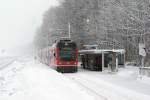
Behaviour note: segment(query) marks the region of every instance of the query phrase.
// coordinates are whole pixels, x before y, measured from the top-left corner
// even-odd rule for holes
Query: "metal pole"
[[[69,38],[71,38],[70,26],[70,22],[68,23],[69,33]]]
[[[142,75],[142,68],[144,68],[144,57],[142,55],[141,62],[142,63],[141,66],[139,68],[139,75]]]

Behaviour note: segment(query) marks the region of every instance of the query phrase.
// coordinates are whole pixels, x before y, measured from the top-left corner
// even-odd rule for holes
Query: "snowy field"
[[[32,99],[39,100],[149,100],[150,96],[150,78],[146,77],[141,77],[143,78],[138,77],[138,68],[129,66],[125,68],[121,68],[118,73],[109,73],[108,71],[100,72],[90,71],[81,69],[76,73],[66,73],[62,74],[57,72],[49,67],[38,62],[39,61],[35,61],[30,57],[21,57],[17,58],[12,58],[11,63],[9,63],[5,68],[0,70],[0,100],[34,100]],[[7,60],[5,60],[6,65],[7,64]],[[10,59],[11,58],[6,58],[6,59]]]

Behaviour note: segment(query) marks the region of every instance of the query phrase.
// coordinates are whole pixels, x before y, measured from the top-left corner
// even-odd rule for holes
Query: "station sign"
[[[144,56],[146,56],[146,51],[145,44],[139,43],[139,55]]]

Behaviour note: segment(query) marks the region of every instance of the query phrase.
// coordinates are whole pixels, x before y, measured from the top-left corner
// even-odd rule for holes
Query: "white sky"
[[[25,44],[31,42],[33,39],[36,28],[40,25],[42,20],[42,16],[47,9],[51,6],[59,5],[57,4],[59,3],[55,0],[0,0],[0,48],[10,48],[16,46]]]

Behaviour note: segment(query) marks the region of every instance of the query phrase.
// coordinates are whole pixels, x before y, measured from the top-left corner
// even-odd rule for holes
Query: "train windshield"
[[[65,46],[61,46],[59,49],[59,54],[60,60],[65,61],[75,61],[76,59],[76,48],[75,48],[70,45],[67,46],[63,45]]]

